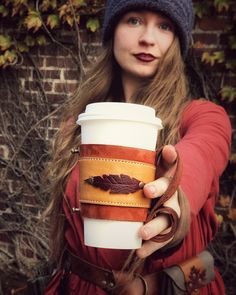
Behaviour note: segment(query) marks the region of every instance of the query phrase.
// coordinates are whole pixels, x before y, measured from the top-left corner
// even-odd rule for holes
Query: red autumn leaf
[[[133,193],[137,191],[143,187],[143,183],[135,178],[131,178],[130,176],[124,174],[116,175],[111,174],[107,175],[105,174],[101,176],[94,176],[89,178],[85,180],[85,182],[95,187],[97,187],[101,189],[106,191],[110,190],[110,193],[119,194],[126,194]]]

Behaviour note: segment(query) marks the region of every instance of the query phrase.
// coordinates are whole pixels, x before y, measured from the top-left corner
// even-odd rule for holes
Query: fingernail
[[[156,191],[155,186],[151,185],[146,187],[148,188],[148,189],[151,194],[155,194]]]
[[[148,239],[150,235],[150,232],[148,228],[146,227],[144,228],[143,229],[143,239]]]

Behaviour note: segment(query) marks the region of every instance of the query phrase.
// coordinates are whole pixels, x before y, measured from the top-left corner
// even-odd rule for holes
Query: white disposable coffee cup
[[[76,123],[81,125],[81,144],[99,144],[123,146],[143,149],[155,151],[158,135],[158,131],[163,128],[161,120],[155,116],[155,111],[152,107],[129,103],[103,102],[88,104],[84,113],[80,114]],[[85,245],[102,248],[121,249],[136,249],[141,247],[142,241],[138,234],[138,232],[143,223],[141,222],[108,220],[100,219],[95,219],[84,217],[84,239]]]

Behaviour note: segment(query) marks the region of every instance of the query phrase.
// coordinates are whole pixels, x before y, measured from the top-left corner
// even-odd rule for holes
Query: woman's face
[[[117,62],[120,66],[122,70],[122,77],[136,78],[139,79],[152,77],[157,71],[159,60],[167,51],[173,42],[175,34],[174,31],[174,25],[170,19],[158,13],[143,10],[141,11],[134,11],[126,13],[120,20],[115,29],[114,36],[114,55]]]

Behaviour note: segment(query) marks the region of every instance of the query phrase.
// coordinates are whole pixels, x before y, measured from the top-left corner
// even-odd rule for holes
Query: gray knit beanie
[[[103,26],[103,44],[106,44],[107,41],[112,38],[113,33],[114,29],[120,18],[123,14],[131,10],[140,9],[146,9],[163,13],[167,16],[173,21],[176,26],[178,36],[180,40],[182,56],[185,57],[187,53],[190,41],[191,32],[193,28],[194,18],[194,14],[192,0],[107,0],[106,8]]]

